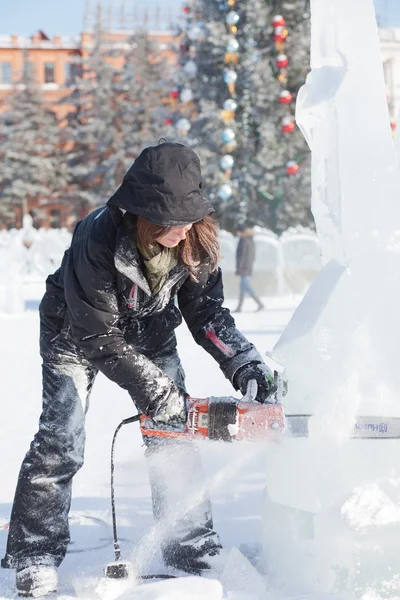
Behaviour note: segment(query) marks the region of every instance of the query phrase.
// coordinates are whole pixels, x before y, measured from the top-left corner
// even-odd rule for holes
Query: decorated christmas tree
[[[181,68],[171,95],[174,102],[170,117],[180,138],[195,149],[202,159],[206,191],[215,205],[223,227],[233,229],[237,223],[245,220],[280,231],[292,225],[313,223],[310,208],[310,180],[309,151],[303,137],[294,122],[295,99],[299,88],[304,82],[309,68],[309,23],[308,2],[297,0],[289,2],[268,2],[264,0],[190,0],[184,7],[185,18],[181,27],[180,56]]]

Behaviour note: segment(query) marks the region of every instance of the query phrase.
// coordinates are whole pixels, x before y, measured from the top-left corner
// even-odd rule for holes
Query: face
[[[156,239],[157,242],[165,247],[170,248],[176,247],[181,241],[185,239],[188,231],[192,228],[192,224],[188,224],[188,225],[172,227],[169,232],[162,236]]]

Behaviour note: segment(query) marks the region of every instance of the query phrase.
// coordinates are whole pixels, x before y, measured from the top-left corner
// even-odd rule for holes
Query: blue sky
[[[84,10],[86,0],[0,0],[0,34],[7,34],[15,33],[19,34],[30,35],[38,29],[42,29],[51,36],[57,33],[62,35],[77,34],[82,30]],[[375,0],[376,9],[382,25],[400,26],[400,0]],[[182,4],[182,0],[126,0],[125,4],[127,11],[135,4],[139,13],[147,5],[151,12],[157,4],[161,7],[161,13],[166,15],[168,4],[174,10],[175,14],[180,14],[179,8]],[[120,0],[114,0],[114,4],[117,8],[120,4]],[[103,0],[105,6],[108,6],[110,0]],[[92,7],[96,5],[96,0],[91,0]]]
[[[75,35],[81,32],[83,28],[84,14],[86,0],[0,0],[0,34],[17,34],[30,35],[39,29],[47,33],[50,37],[57,33],[63,35]],[[180,8],[183,4],[182,0],[125,0],[124,5],[128,14],[134,5],[138,14],[143,13],[146,6],[149,11],[150,15],[155,14],[155,9],[158,4],[161,15],[167,17],[169,6],[174,14],[182,15]],[[119,15],[120,0],[114,0],[115,14]],[[102,0],[106,14],[111,0]],[[93,12],[98,0],[89,0]]]

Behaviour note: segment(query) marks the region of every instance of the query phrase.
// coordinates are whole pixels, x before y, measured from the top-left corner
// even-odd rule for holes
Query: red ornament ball
[[[397,123],[395,122],[397,121],[391,121],[390,124],[392,131],[396,130]]]
[[[295,124],[292,118],[290,117],[284,117],[282,120],[282,132],[285,133],[293,133],[295,129]]]
[[[281,26],[276,28],[275,29],[273,37],[274,41],[279,42],[284,42],[286,39],[288,34],[288,30]]]
[[[170,98],[173,99],[178,99],[179,97],[179,90],[176,88],[175,88],[170,91]]]
[[[187,14],[188,13],[190,12],[190,9],[188,5],[185,5],[182,10],[183,10],[183,12]]]
[[[281,69],[287,67],[289,63],[289,61],[288,57],[284,54],[281,54],[277,56],[276,61],[276,66]]]
[[[289,175],[293,175],[297,174],[299,170],[299,165],[295,162],[297,161],[289,161],[286,165],[286,173]]]
[[[166,119],[165,118],[164,125],[168,126],[171,125],[172,125],[173,122],[172,119],[168,119],[170,118]]]
[[[273,18],[272,22],[272,26],[274,27],[278,27],[282,26],[282,28],[285,24],[286,23],[284,18],[280,15],[277,15]]]
[[[280,103],[283,104],[287,105],[291,103],[293,98],[292,94],[287,90],[285,90],[280,93],[279,100]]]

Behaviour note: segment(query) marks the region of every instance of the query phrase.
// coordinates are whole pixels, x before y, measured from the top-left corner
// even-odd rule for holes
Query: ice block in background
[[[396,587],[396,573],[400,573],[400,557],[397,550],[400,527],[400,512],[387,509],[400,503],[400,440],[346,440],[356,415],[400,416],[400,171],[389,120],[378,34],[372,0],[311,0],[312,33],[311,52],[311,72],[298,95],[296,118],[312,150],[312,207],[322,251],[323,266],[273,350],[273,358],[285,366],[290,391],[284,403],[287,414],[312,414],[309,439],[286,439],[278,446],[267,448],[267,495],[264,508],[264,536],[268,567],[282,584],[293,584],[296,590],[352,593],[373,587],[378,579]],[[353,525],[358,520],[348,517],[359,509],[369,535]],[[384,515],[395,514],[394,520],[373,521],[378,508]],[[387,566],[377,572],[373,564]]]
[[[290,387],[286,405],[289,412],[310,411],[323,414],[342,413],[344,403],[351,417],[358,411],[379,413],[383,410],[399,414],[400,371],[397,367],[397,354],[400,325],[398,306],[400,299],[400,174],[389,121],[378,35],[372,0],[334,0],[328,3],[322,0],[312,0],[312,18],[311,71],[298,96],[296,118],[312,150],[312,208],[321,245],[324,265],[274,349],[274,357],[286,366]],[[345,396],[350,381],[350,397]]]

